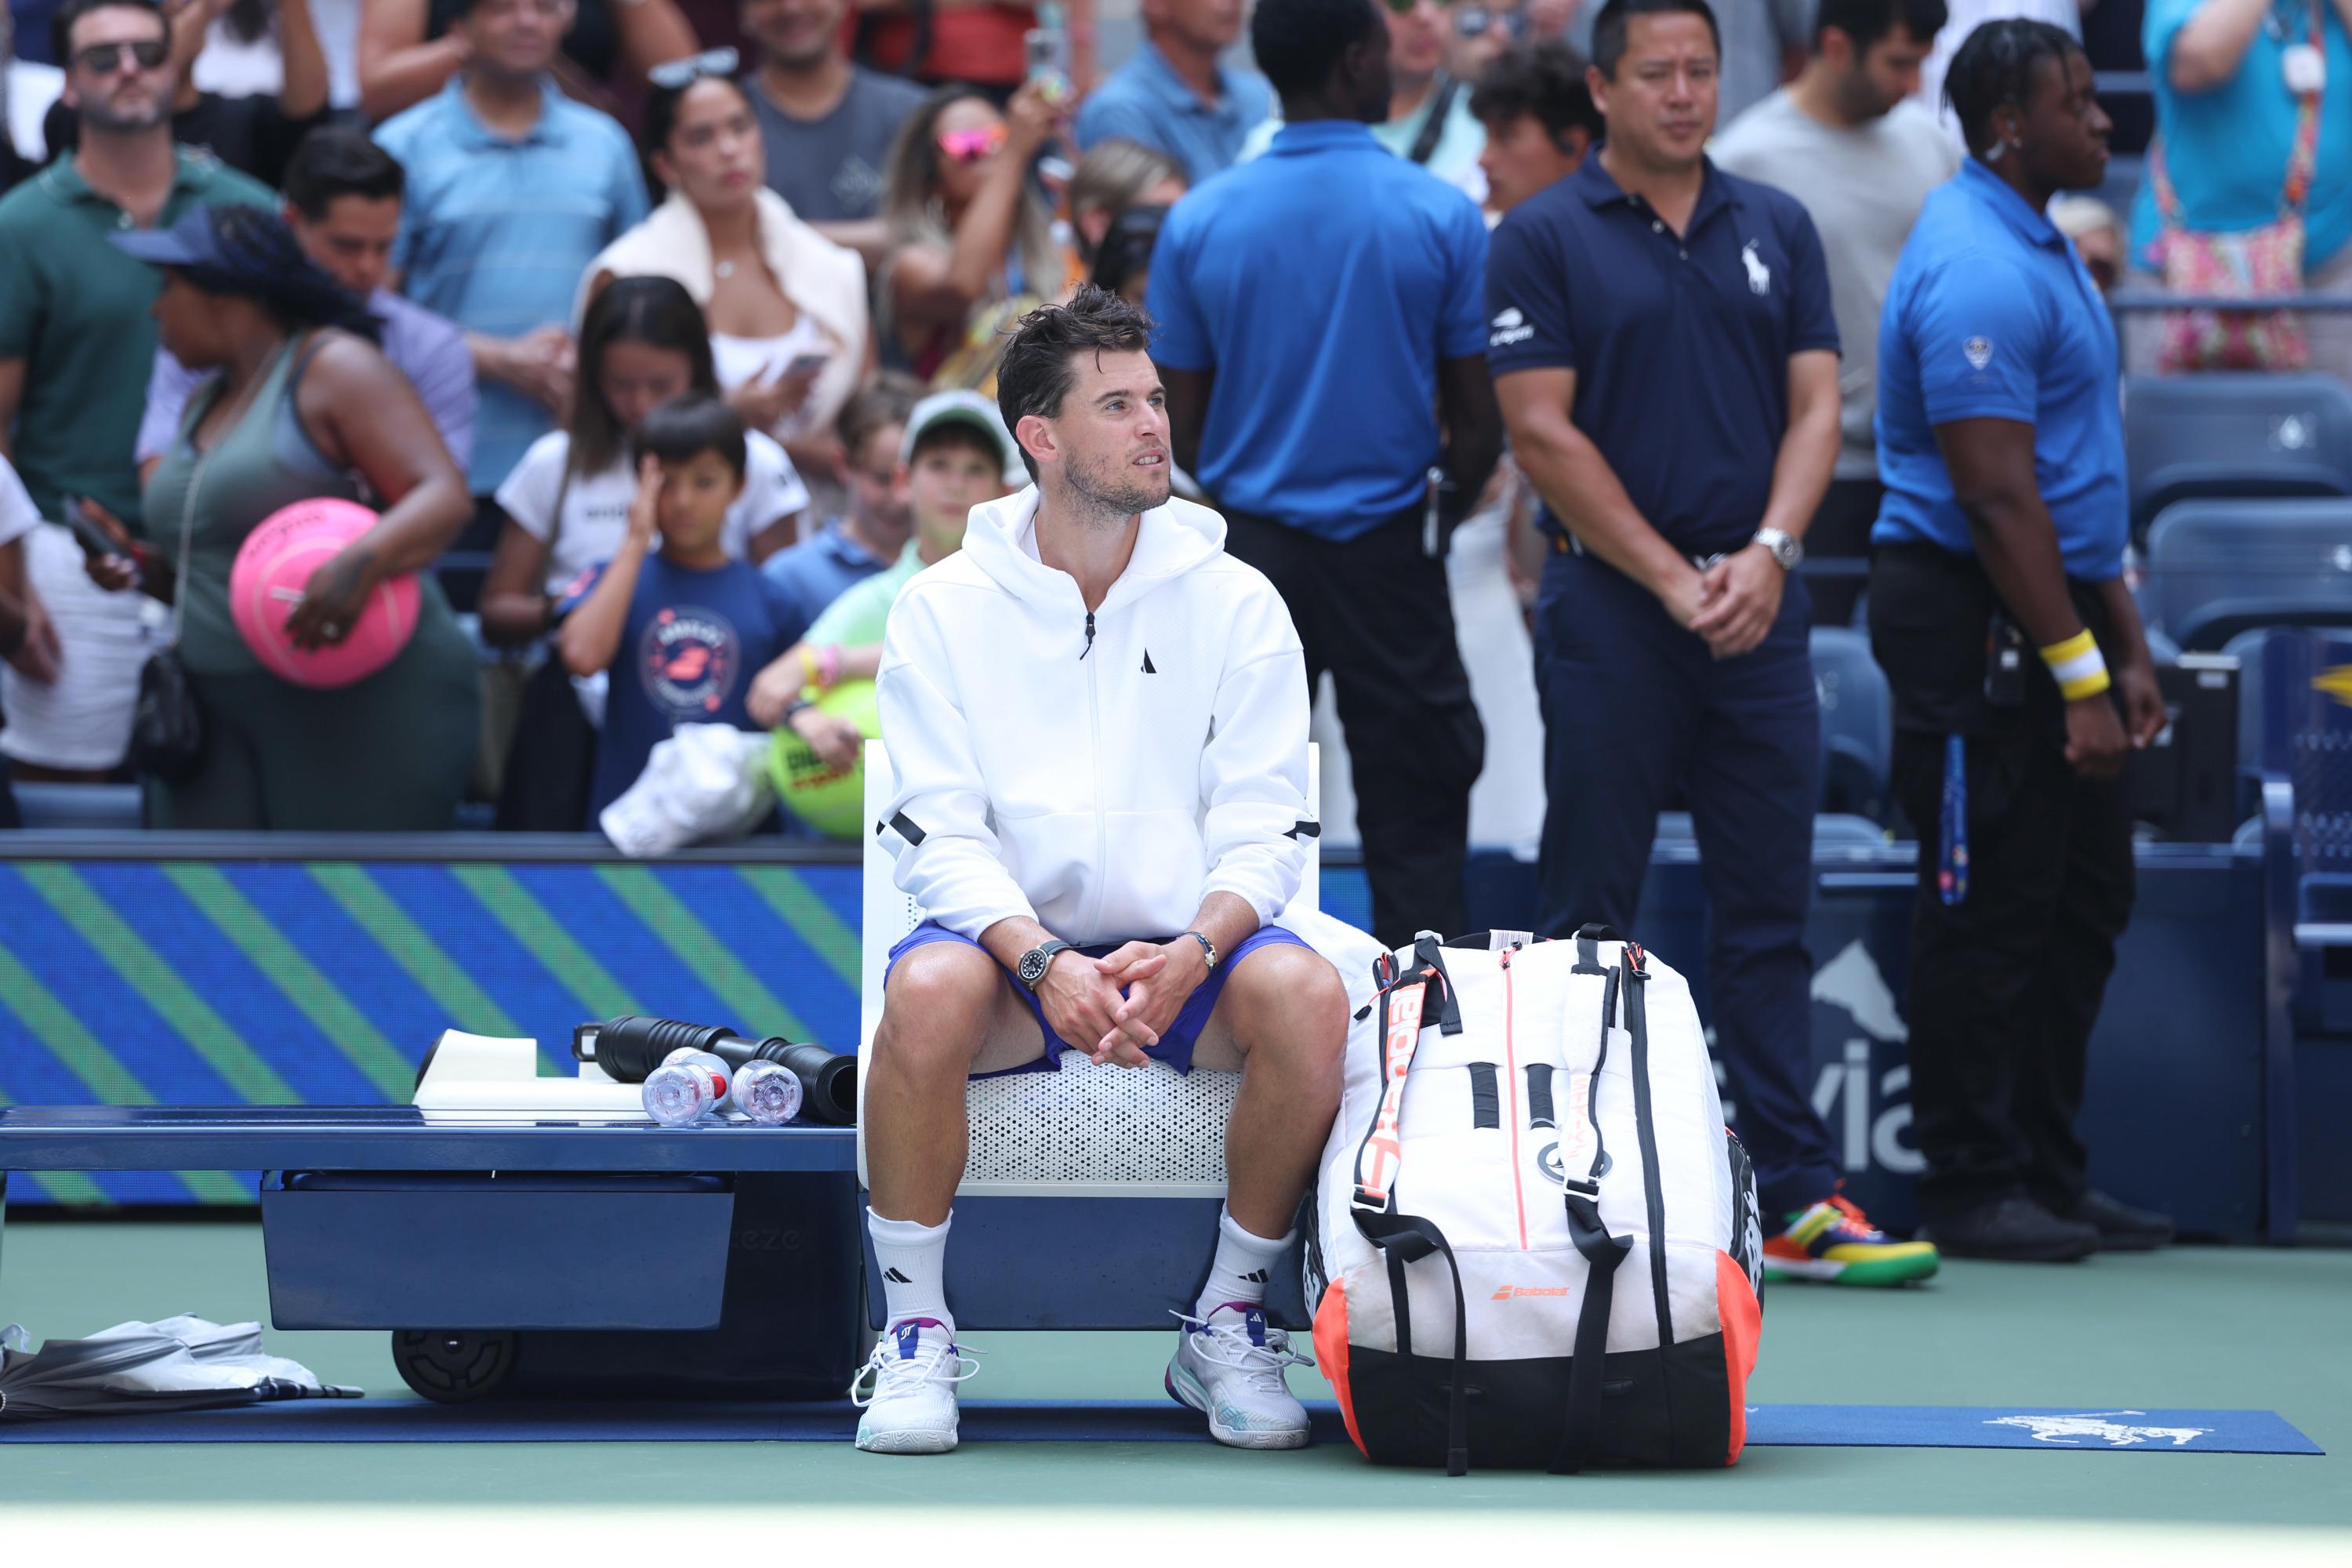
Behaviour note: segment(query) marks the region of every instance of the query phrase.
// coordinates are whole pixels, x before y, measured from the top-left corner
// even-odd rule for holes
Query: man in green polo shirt
[[[141,652],[139,595],[100,594],[80,575],[79,551],[60,526],[65,496],[85,496],[140,531],[140,487],[132,453],[158,339],[150,310],[160,289],[159,273],[111,247],[107,235],[123,228],[168,226],[196,203],[273,205],[261,185],[172,142],[171,23],[155,0],[69,0],[54,16],[55,44],[67,73],[63,100],[79,121],[79,151],[0,198],[0,453],[10,457],[47,527],[0,550],[0,592],[25,605],[30,630],[0,681],[0,700],[11,721],[0,740],[19,777],[83,777],[113,768],[124,752]]]

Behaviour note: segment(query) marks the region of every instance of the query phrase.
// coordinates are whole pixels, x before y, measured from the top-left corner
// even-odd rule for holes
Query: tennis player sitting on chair
[[[1207,1286],[1183,1323],[1166,1384],[1226,1445],[1269,1449],[1305,1445],[1308,1418],[1283,1381],[1292,1356],[1261,1305],[1338,1105],[1348,1000],[1336,970],[1275,919],[1300,886],[1309,712],[1301,645],[1283,600],[1260,572],[1224,553],[1222,518],[1171,496],[1169,430],[1142,311],[1090,287],[1024,320],[1002,358],[998,402],[1036,488],[971,510],[962,552],[914,577],[891,610],[877,680],[883,732],[898,783],[885,831],[897,856],[897,883],[929,917],[893,949],[863,1102],[874,1243],[889,1324],[851,1392],[865,1408],[856,1445],[877,1453],[943,1453],[957,1446],[956,1384],[971,1374],[941,1287],[952,1200],[968,1156],[965,1081],[972,1075],[1055,1069],[1063,1049],[1138,1068],[1151,1059],[1243,1073],[1226,1135],[1227,1201]]]

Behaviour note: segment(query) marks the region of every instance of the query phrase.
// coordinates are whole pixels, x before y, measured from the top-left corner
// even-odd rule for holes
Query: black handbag
[[[211,456],[209,449],[199,458],[185,494],[172,608],[170,643],[149,657],[141,669],[128,758],[138,772],[170,784],[183,783],[195,775],[203,759],[206,731],[203,710],[179,650],[194,510],[201,482]]]
[[[204,712],[180,654],[175,642],[152,654],[142,668],[129,749],[130,761],[140,773],[171,783],[183,783],[194,775],[203,758],[205,737]]]

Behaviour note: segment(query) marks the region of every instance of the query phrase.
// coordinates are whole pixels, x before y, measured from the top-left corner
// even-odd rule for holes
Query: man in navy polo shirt
[[[2134,897],[2132,829],[2118,765],[2166,721],[2149,650],[2122,571],[2128,510],[2116,337],[2096,282],[2043,211],[2053,194],[2101,184],[2108,129],[2081,45],[2050,24],[2011,18],[1981,26],[1954,55],[1946,87],[1971,153],[1958,175],[1930,195],[1897,264],[1882,317],[1878,452],[1888,491],[1874,530],[1869,610],[1874,647],[1895,693],[1895,788],[1920,837],[1907,999],[1914,1131],[1927,1167],[1917,1186],[1922,1231],[1958,1256],[2055,1261],[2168,1240],[2170,1223],[2092,1191],[2074,1121],[2081,1103],[2089,1037]]]
[[[1555,536],[1537,601],[1538,677],[1547,731],[1548,808],[1539,868],[1542,930],[1559,937],[1591,921],[1631,931],[1660,811],[1681,799],[1694,817],[1711,917],[1707,973],[1717,1034],[1766,1214],[1779,1223],[1766,1266],[1788,1276],[1888,1285],[1934,1272],[1934,1248],[1889,1239],[1841,1195],[1827,1131],[1808,1096],[1811,963],[1803,944],[1820,776],[1819,715],[1808,649],[1806,590],[1790,576],[1839,450],[1838,341],[1822,247],[1802,206],[1781,192],[1722,174],[1702,153],[1715,118],[1720,39],[1706,0],[1609,0],[1595,22],[1590,84],[1608,136],[1575,173],[1513,209],[1496,234],[1489,278],[1490,354],[1516,458],[1547,502],[1542,525]]]
[[[1128,62],[1090,93],[1077,113],[1074,130],[1082,151],[1108,139],[1127,139],[1164,153],[1182,165],[1189,184],[1196,185],[1234,163],[1245,139],[1270,113],[1273,94],[1265,79],[1252,72],[1227,69],[1220,61],[1240,35],[1244,11],[1241,0],[1143,0],[1141,13],[1147,37]]]
[[[1267,574],[1287,604],[1305,646],[1310,694],[1328,668],[1349,750],[1375,935],[1388,944],[1408,942],[1418,929],[1461,930],[1470,790],[1483,766],[1484,737],[1458,648],[1443,554],[1448,530],[1480,492],[1499,455],[1501,430],[1483,352],[1486,225],[1468,197],[1380,145],[1368,128],[1387,115],[1389,31],[1371,0],[1261,0],[1251,25],[1255,57],[1282,99],[1286,121],[1266,155],[1219,176],[1176,205],[1155,247],[1148,297],[1176,456],[1226,513],[1228,551]]]

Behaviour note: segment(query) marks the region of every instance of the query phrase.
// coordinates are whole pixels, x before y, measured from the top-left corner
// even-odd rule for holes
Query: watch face
[[[1038,951],[1034,950],[1022,958],[1018,973],[1020,980],[1033,987],[1042,979],[1049,964],[1049,957]]]

